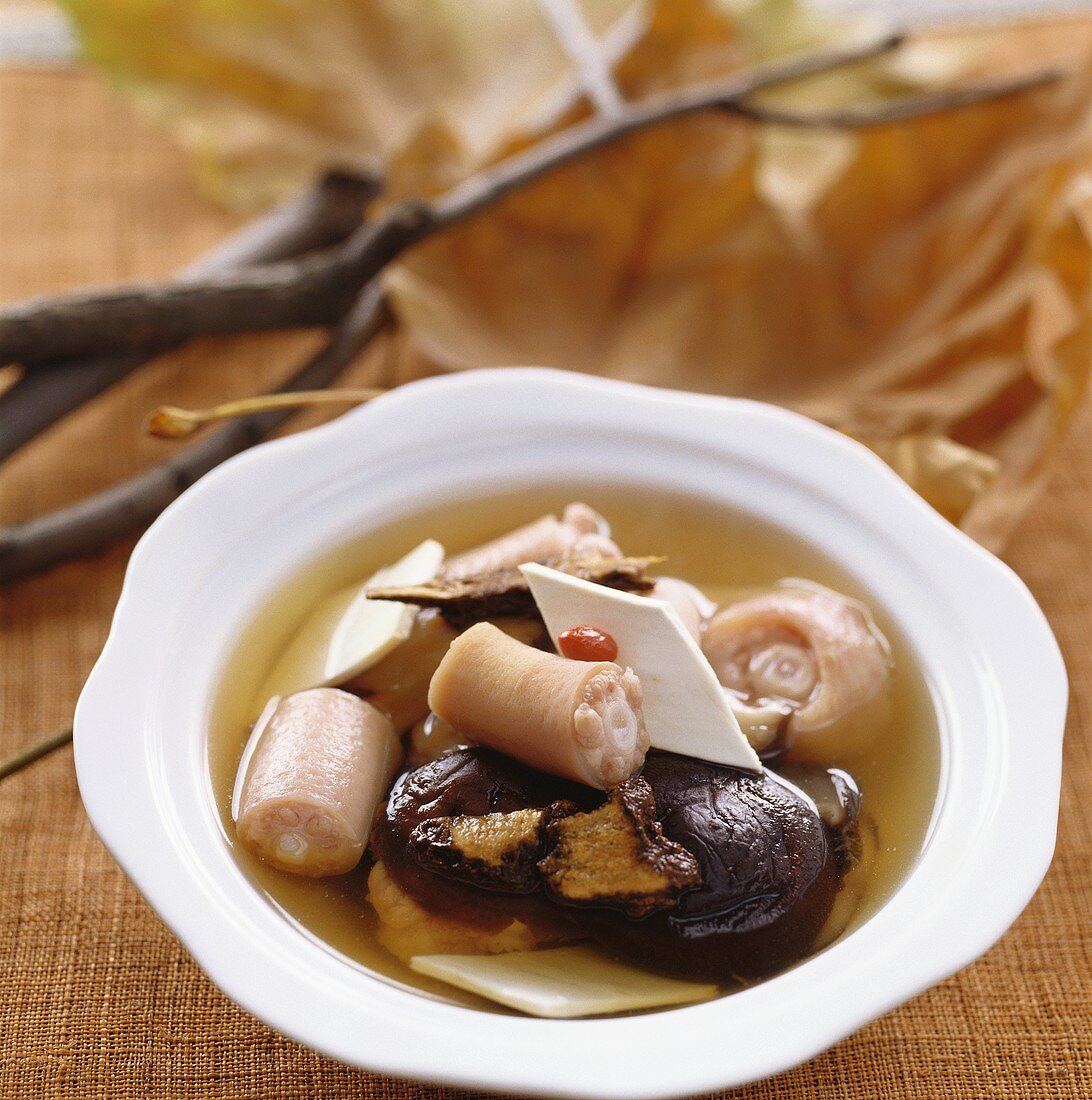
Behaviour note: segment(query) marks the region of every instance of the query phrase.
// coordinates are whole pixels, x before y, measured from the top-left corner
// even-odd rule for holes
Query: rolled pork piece
[[[616,553],[617,547],[609,541],[609,527],[601,516],[584,504],[574,502],[566,507],[560,520],[555,515],[547,515],[482,545],[453,557],[446,562],[441,574],[444,579],[458,579],[512,568],[528,562],[541,561],[558,556],[580,543],[591,549],[609,544]]]
[[[828,763],[863,748],[890,725],[892,698],[892,661],[890,647],[865,605],[819,585],[796,579],[778,584],[767,593],[722,608],[705,626],[703,648],[721,683],[750,703],[768,700],[790,706],[789,757]]]
[[[546,653],[514,640],[489,623],[479,623],[455,639],[430,684],[429,705],[433,711],[470,740],[493,748],[537,769],[605,790],[629,778],[642,765],[650,742],[641,711],[641,685],[633,671],[610,662],[581,662]]]
[[[239,841],[265,861],[282,870],[310,878],[348,873],[359,861],[366,846],[377,808],[384,800],[401,751],[391,721],[371,705],[345,691],[319,687],[270,702],[258,723],[240,765],[233,810]]]

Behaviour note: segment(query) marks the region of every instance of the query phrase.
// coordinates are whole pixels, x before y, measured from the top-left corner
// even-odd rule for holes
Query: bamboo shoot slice
[[[409,636],[417,609],[407,604],[367,599],[365,592],[368,587],[421,584],[433,579],[442,565],[445,550],[436,540],[426,540],[395,563],[378,571],[364,582],[348,586],[321,601],[299,628],[264,685],[261,696],[286,695],[316,687],[341,685],[374,665]]]
[[[533,564],[520,566],[555,646],[561,633],[576,626],[589,625],[610,635],[618,646],[617,663],[635,671],[643,690],[643,715],[651,746],[691,757],[757,772],[761,771],[760,760],[743,733],[713,669],[674,607],[662,600],[613,590],[541,565]]]
[[[533,1016],[549,1018],[578,1018],[690,1003],[711,999],[718,991],[715,985],[682,981],[655,975],[612,959],[586,945],[492,955],[415,955],[410,961],[411,969]]]

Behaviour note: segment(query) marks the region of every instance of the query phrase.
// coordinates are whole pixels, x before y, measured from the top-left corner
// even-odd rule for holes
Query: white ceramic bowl
[[[1050,861],[1055,834],[1067,684],[1056,641],[1028,591],[1010,570],[942,520],[867,450],[796,415],[755,403],[657,390],[548,371],[509,369],[417,382],[319,429],[252,449],[204,477],[155,523],[134,552],[108,643],[81,696],[74,723],[79,784],[92,823],[125,870],[215,983],[242,1006],[284,1034],[347,1063],[382,1072],[485,1089],[569,1096],[664,1097],[737,1085],[795,1065],[975,959],[999,938],[1032,896]],[[218,825],[205,759],[210,704],[224,658],[262,600],[309,558],[382,520],[480,490],[600,476],[686,492],[740,508],[802,535],[881,597],[921,660],[939,712],[943,746],[942,790],[927,845],[902,887],[874,917],[836,945],[770,981],[713,1002],[630,1018],[553,1021],[487,1014],[421,997],[376,978],[305,937],[260,896],[235,865]]]

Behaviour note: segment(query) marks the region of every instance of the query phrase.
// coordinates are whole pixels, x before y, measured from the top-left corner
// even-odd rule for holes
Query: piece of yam
[[[538,650],[513,640],[489,623],[479,623],[454,640],[432,680],[428,696],[431,709],[468,739],[495,749],[540,770],[605,790],[624,781],[641,766],[650,743],[641,712],[641,684],[633,672],[610,662],[578,662]]]
[[[379,662],[343,686],[346,690],[359,695],[391,718],[396,730],[400,733],[426,717],[428,713],[427,695],[429,682],[457,632],[435,610],[422,610],[417,614],[409,637]]]
[[[656,803],[650,785],[638,776],[611,791],[609,800],[595,811],[553,818],[546,826],[546,842],[550,852],[537,866],[552,897],[565,904],[581,906],[610,906],[622,909],[629,917],[640,918],[656,909],[672,907],[681,891],[701,884],[701,873],[695,857],[682,846],[666,838],[654,816]]]
[[[284,871],[315,878],[346,873],[358,863],[364,851],[376,811],[386,795],[401,750],[390,719],[361,699],[339,689],[319,688],[290,695],[267,706],[241,764],[234,809],[238,840],[263,860]]]
[[[367,899],[379,918],[377,937],[384,948],[404,962],[417,955],[444,954],[490,955],[531,949],[546,943],[563,942],[565,938],[559,934],[549,937],[535,931],[516,918],[498,930],[487,929],[453,917],[440,915],[424,908],[393,879],[384,863],[378,861],[368,874]]]

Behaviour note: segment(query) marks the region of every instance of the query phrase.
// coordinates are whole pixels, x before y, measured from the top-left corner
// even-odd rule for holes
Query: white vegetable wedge
[[[394,564],[380,570],[361,584],[352,585],[333,594],[319,603],[297,631],[263,687],[262,696],[285,695],[320,686],[339,686],[374,665],[409,636],[417,609],[406,604],[368,599],[364,593],[368,587],[419,584],[434,579],[443,563],[444,549],[436,540],[426,540]]]
[[[580,946],[508,953],[491,956],[469,955],[418,955],[409,960],[412,969],[498,1003],[538,1017],[569,1018],[603,1015],[707,1000],[717,994],[716,985],[688,982],[657,976],[609,958],[590,947]]]
[[[643,690],[643,715],[651,746],[703,760],[760,772],[760,760],[742,732],[711,665],[671,603],[607,588],[541,565],[531,564],[520,566],[555,645],[560,634],[574,626],[587,625],[610,634],[618,647],[617,663],[635,671]]]

